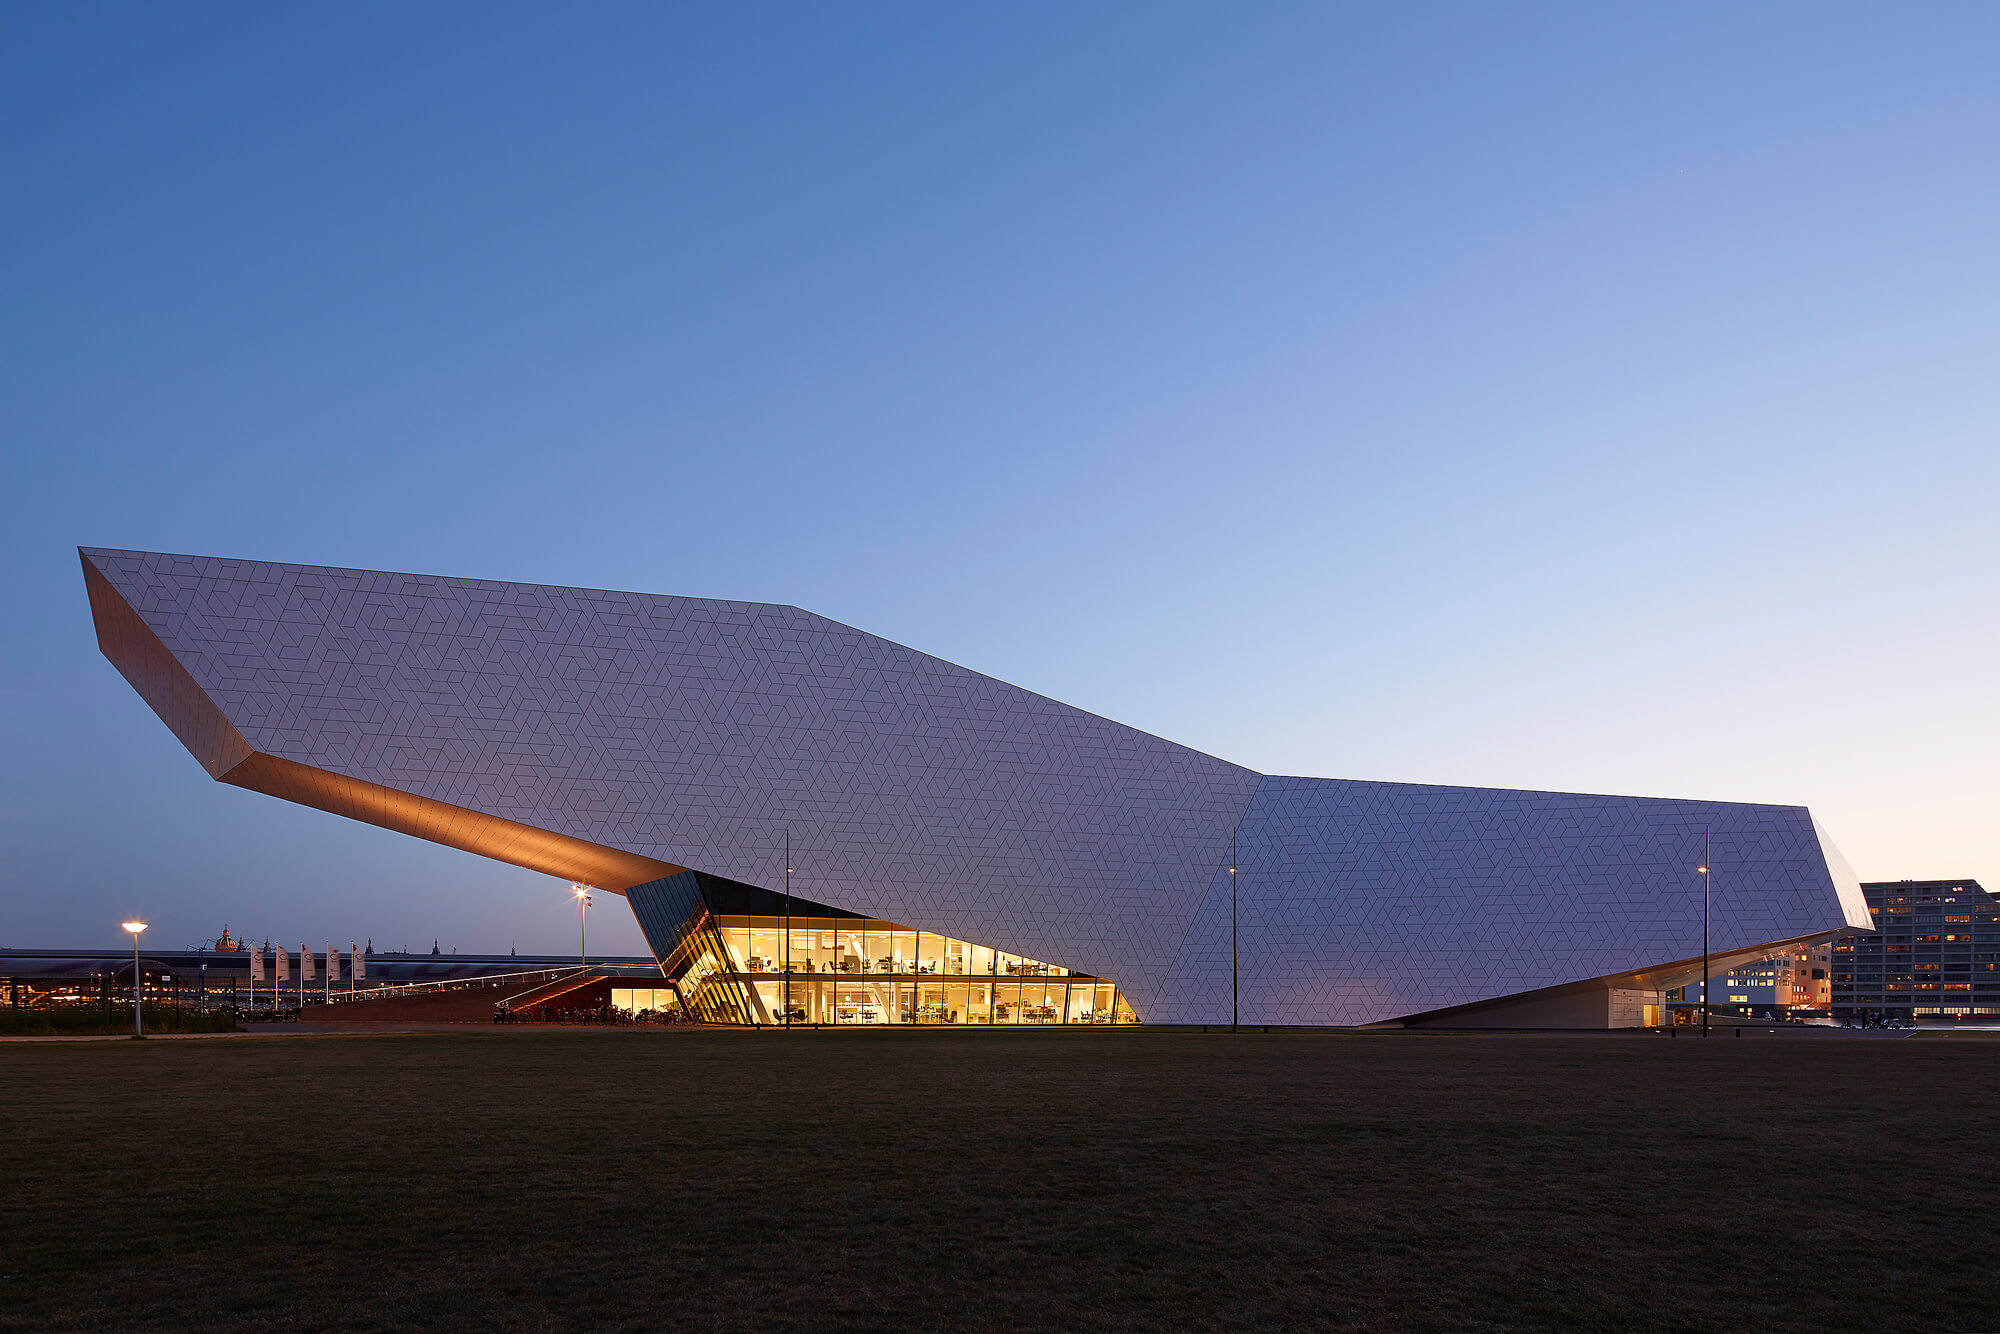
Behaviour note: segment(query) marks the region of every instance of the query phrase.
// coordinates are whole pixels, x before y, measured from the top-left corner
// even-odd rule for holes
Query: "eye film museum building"
[[[214,779],[624,895],[661,971],[636,1004],[737,1024],[1120,1024],[1250,1024],[1604,1028],[1656,1022],[1663,992],[1698,978],[1704,936],[1699,862],[1707,839],[1716,875],[1709,931],[1715,969],[1871,926],[1856,879],[1805,807],[1263,775],[790,606],[85,548],[82,568],[101,650]]]

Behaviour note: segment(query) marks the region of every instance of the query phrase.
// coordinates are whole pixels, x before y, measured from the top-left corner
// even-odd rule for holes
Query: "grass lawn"
[[[135,1023],[129,998],[121,1005],[87,1005],[26,1009],[0,1006],[0,1036],[23,1035],[130,1035]],[[147,1003],[143,1009],[143,1022],[146,1032],[213,1033],[233,1031],[237,1026],[233,1018],[220,1010],[203,1013],[194,1010]]]
[[[2000,1042],[1931,1039],[1562,1037],[1115,1032],[512,1032],[456,1035],[192,1040],[0,1046],[0,1329],[99,1329],[1338,1330],[1931,1331],[2000,1329],[2000,1211],[1994,1143],[2000,1122]]]

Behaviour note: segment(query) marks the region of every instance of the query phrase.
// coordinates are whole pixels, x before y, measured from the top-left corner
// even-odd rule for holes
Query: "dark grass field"
[[[1416,1036],[1331,1034],[536,1032],[428,1036],[227,1039],[0,1046],[0,1326],[9,1329],[1425,1330],[2000,1331],[2000,1042],[1925,1039]]]
[[[134,1018],[129,1000],[124,1005],[89,1005],[26,1009],[0,1006],[0,1036],[29,1035],[129,1035],[134,1029]],[[149,1005],[144,1006],[143,1022],[147,1032],[214,1033],[233,1031],[237,1026],[231,1017],[221,1012],[203,1013],[177,1007]]]

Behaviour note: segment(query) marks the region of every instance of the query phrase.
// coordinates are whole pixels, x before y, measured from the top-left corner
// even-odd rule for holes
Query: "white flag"
[[[365,965],[364,956],[359,946],[350,944],[350,979],[356,981],[365,980]]]
[[[255,982],[261,982],[265,980],[265,964],[264,955],[261,947],[250,947],[250,981]]]
[[[275,981],[282,982],[289,980],[289,958],[284,947],[280,944],[274,947]]]
[[[339,980],[339,955],[330,942],[326,942],[324,954],[325,977],[328,983]]]
[[[314,956],[308,947],[302,942],[299,953],[299,979],[301,983],[313,981],[315,976],[314,965]]]

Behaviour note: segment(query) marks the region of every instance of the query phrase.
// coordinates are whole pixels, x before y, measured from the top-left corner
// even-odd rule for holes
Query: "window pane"
[[[752,984],[763,1009],[761,1019],[773,1023],[783,1023],[783,982],[779,980],[760,981]]]
[[[818,973],[831,972],[837,955],[835,936],[832,922],[824,919],[812,919],[809,924],[807,956],[811,971]]]
[[[921,980],[917,984],[917,1022],[921,1024],[937,1024],[949,1022],[946,998],[946,987],[940,982]]]
[[[1081,981],[1072,981],[1065,988],[1061,1022],[1068,1024],[1088,1022],[1083,1016],[1088,1007],[1088,999],[1090,992],[1090,983]]]
[[[1061,1023],[1065,989],[1061,980],[1053,983],[1045,982],[1031,989],[1036,993],[1032,1002],[1026,1000],[1026,987],[1024,991],[1025,1018],[1030,1022],[1042,1024]]]
[[[748,945],[747,919],[742,917],[725,917],[718,920],[719,933],[727,949],[726,961],[722,966],[730,970],[742,970],[749,950]]]
[[[885,1021],[882,1005],[875,986],[864,982],[843,980],[837,983],[836,1022],[840,1024],[878,1024]]]
[[[780,927],[781,918],[750,918],[748,954],[745,960],[746,970],[754,973],[770,973],[778,971],[782,952]]]

